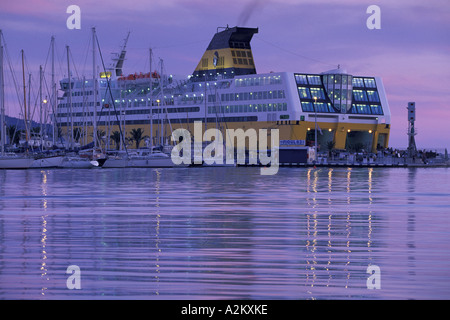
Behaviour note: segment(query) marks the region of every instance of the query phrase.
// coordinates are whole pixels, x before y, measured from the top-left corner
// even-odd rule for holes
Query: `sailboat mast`
[[[53,36],[51,37],[52,57],[52,89],[53,101],[52,105],[53,109],[53,137],[52,141],[54,146],[56,144],[57,130],[56,116],[57,108],[57,95],[55,77],[55,58],[54,60],[55,54],[54,49],[55,37]]]
[[[67,54],[67,58],[68,78],[68,88],[69,86],[68,100],[70,112],[70,118],[71,124],[70,129],[71,127],[70,138],[71,138],[70,143],[70,149],[73,149],[74,145],[74,130],[73,115],[72,96],[72,87],[71,78],[70,67],[69,50],[69,46],[66,46]]]
[[[1,156],[4,156],[4,149],[6,137],[5,122],[5,114],[4,101],[5,103],[4,94],[4,85],[3,64],[3,55],[2,36],[2,32],[0,29],[0,110],[1,114],[0,119],[1,132],[0,130],[1,138],[1,142],[0,146],[1,150]]]
[[[163,61],[164,60],[160,59],[161,68],[160,77],[161,98],[161,107],[160,111],[161,119],[161,145],[164,146],[165,130],[164,131],[165,128],[164,115],[162,114],[164,109],[165,102],[163,88]]]
[[[27,113],[27,109],[26,92],[25,77],[24,58],[24,50],[21,50],[22,61],[23,85],[24,103],[24,117],[25,129],[26,143],[28,143],[28,130]]]
[[[149,52],[149,60],[150,78],[149,76],[150,82],[150,96],[149,94],[150,100],[150,142],[151,154],[153,151],[153,91],[153,87],[152,82],[153,84],[152,77],[152,50],[150,47]]]
[[[40,65],[40,71],[39,69],[40,77],[39,87],[40,113],[40,145],[42,152],[43,150],[43,107],[42,102],[43,104],[42,91],[43,73],[42,65]]]
[[[93,50],[93,89],[94,99],[93,120],[93,130],[94,148],[98,147],[97,146],[97,89],[96,68],[96,60],[95,56],[96,50],[96,36],[95,27],[93,27],[92,30],[92,38],[93,46],[92,44]]]

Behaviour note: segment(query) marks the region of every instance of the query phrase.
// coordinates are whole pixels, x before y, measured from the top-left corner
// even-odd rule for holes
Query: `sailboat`
[[[5,104],[4,85],[3,54],[2,33],[0,29],[0,95],[0,107],[1,111],[0,120],[0,130],[1,140],[0,147],[1,151],[0,156],[0,169],[25,169],[30,167],[34,160],[35,159],[24,156],[20,156],[14,153],[6,153],[5,150],[6,130],[5,129]]]

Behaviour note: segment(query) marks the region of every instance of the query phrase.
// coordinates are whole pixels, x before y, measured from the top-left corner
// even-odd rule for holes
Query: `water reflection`
[[[448,170],[429,171],[397,169],[351,168],[281,168],[276,176],[260,176],[258,168],[201,168],[197,169],[54,170],[0,171],[0,242],[0,298],[117,298],[177,299],[184,298],[213,299],[217,298],[248,299],[418,298],[430,296],[448,298],[450,291],[447,286],[450,249],[447,244],[449,234],[447,212],[450,206]],[[66,267],[73,264],[80,266],[83,277],[81,290],[66,289]],[[383,285],[381,290],[366,289],[367,267],[373,264],[381,266]],[[433,272],[423,273],[430,259],[436,263]],[[435,292],[426,289],[434,285]],[[426,210],[427,215],[417,215]]]

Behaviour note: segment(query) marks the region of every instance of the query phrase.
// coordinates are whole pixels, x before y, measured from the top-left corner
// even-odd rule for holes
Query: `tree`
[[[83,135],[83,130],[79,127],[73,129],[73,134],[75,142],[78,143],[79,141]]]
[[[328,143],[327,141],[327,147],[329,156],[331,159],[332,151],[335,147],[335,141],[329,141]]]
[[[14,125],[8,125],[6,131],[8,132],[6,132],[9,138],[9,143],[10,145],[15,144],[19,144],[21,130],[18,130],[16,126]]]
[[[130,133],[131,135],[131,139],[135,141],[136,143],[136,149],[139,149],[140,142],[144,139],[143,132],[144,134],[144,130],[141,128],[137,128],[139,129],[132,129]]]
[[[116,150],[119,150],[120,145],[121,141],[121,135],[119,131],[114,131],[110,137],[114,142],[116,147]]]

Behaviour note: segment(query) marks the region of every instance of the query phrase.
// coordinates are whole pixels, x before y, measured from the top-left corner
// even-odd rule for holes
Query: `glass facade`
[[[349,114],[383,115],[383,110],[381,105],[380,98],[377,88],[375,78],[367,77],[356,77],[346,74],[325,74],[321,75],[299,74],[294,74],[303,113],[304,112],[338,113]]]

